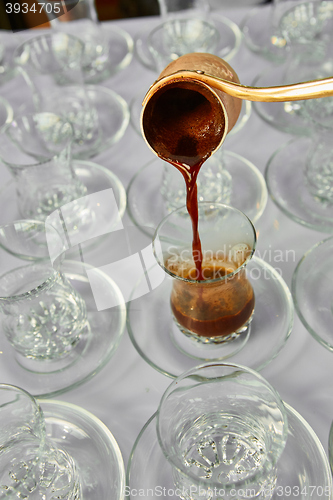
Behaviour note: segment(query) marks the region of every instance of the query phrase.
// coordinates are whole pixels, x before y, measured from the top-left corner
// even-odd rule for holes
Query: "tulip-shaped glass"
[[[207,0],[158,0],[161,17],[164,22],[155,28],[148,36],[148,45],[152,55],[156,62],[157,68],[161,71],[169,62],[182,55],[191,52],[214,52],[220,37],[219,32],[212,22],[207,20],[210,9],[209,4]]]
[[[192,249],[192,223],[185,207],[176,210],[170,214],[161,222],[156,231],[153,242],[154,255],[158,263],[167,274],[174,278],[170,304],[174,319],[181,332],[198,342],[218,344],[230,341],[242,334],[248,332],[254,311],[255,299],[253,289],[246,275],[246,265],[254,254],[256,239],[255,230],[250,220],[240,211],[224,204],[203,202],[199,204],[199,230],[202,252],[202,270],[203,280],[199,280],[195,262],[198,256],[197,251]]]
[[[130,35],[119,27],[112,24],[103,24],[99,23],[94,0],[66,0],[66,6],[67,12],[56,16],[52,7],[53,2],[47,1],[44,5],[47,14],[52,27],[56,30],[77,36],[84,44],[84,49],[82,69],[86,83],[96,83],[107,79],[114,74],[126,67],[130,62],[132,58],[133,46],[133,41]]]
[[[60,116],[46,112],[41,113],[33,113],[16,118],[6,129],[0,137],[0,158],[3,164],[7,166],[13,175],[16,184],[17,204],[21,217],[42,220],[64,205],[72,202],[73,212],[82,212],[82,201],[75,201],[86,195],[86,188],[78,178],[72,166],[71,152],[73,137],[73,130],[71,124]]]

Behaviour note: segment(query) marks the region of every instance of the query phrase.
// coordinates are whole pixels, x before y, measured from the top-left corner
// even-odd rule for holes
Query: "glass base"
[[[240,30],[237,25],[230,20],[214,12],[213,15],[206,18],[207,21],[213,23],[219,32],[220,38],[218,44],[213,53],[226,61],[230,61],[238,51],[242,40],[242,35]],[[151,23],[147,29],[147,26],[134,37],[134,54],[143,66],[153,71],[157,72],[158,70],[157,66],[149,50],[148,43],[148,37],[151,31],[162,22],[160,19],[154,23]]]
[[[186,356],[192,357],[201,361],[204,359],[215,360],[217,356],[223,354],[223,359],[226,359],[237,354],[245,345],[249,338],[251,330],[251,323],[246,324],[237,332],[233,336],[221,337],[200,337],[193,334],[186,334],[175,321],[170,330],[170,336],[171,340],[177,349]]]
[[[22,357],[18,357],[11,345],[5,340],[4,333],[0,332],[3,337],[2,354],[0,370],[0,378],[9,384],[22,387],[35,397],[49,397],[57,395],[74,388],[89,380],[103,368],[115,352],[122,337],[126,320],[126,310],[123,298],[116,284],[104,273],[98,273],[101,287],[114,297],[114,303],[119,305],[109,309],[97,311],[93,294],[87,276],[87,271],[92,267],[82,263],[73,261],[65,261],[62,270],[71,284],[80,294],[86,303],[88,320],[90,326],[70,354],[58,361],[49,361],[27,359],[23,362]]]
[[[321,232],[333,233],[333,204],[322,200],[310,193],[308,184],[305,173],[308,152],[311,146],[311,139],[307,138],[299,138],[290,141],[279,149],[270,159],[267,165],[265,174],[268,191],[272,199],[282,212],[283,212],[290,218],[302,225]]]
[[[109,189],[111,188],[117,205],[117,213],[108,212],[107,216],[108,222],[108,227],[117,224],[122,217],[124,213],[126,205],[126,193],[124,188],[118,177],[109,170],[95,163],[79,160],[73,161],[73,168],[79,180],[86,189],[86,195],[88,195]],[[0,191],[0,225],[5,224],[11,221],[18,220],[22,218],[18,209],[15,183],[12,179]],[[101,243],[102,236],[93,238],[92,237],[96,232],[95,216],[87,218],[93,222],[90,228],[89,225],[80,228],[80,234],[83,230],[87,241],[81,241],[81,248],[86,251],[93,248]],[[76,258],[77,252],[75,248],[68,250],[66,254],[67,258]]]
[[[297,112],[297,108],[301,105],[298,103],[289,105],[289,103],[279,102],[256,102],[252,104],[254,109],[258,116],[274,128],[281,131],[294,135],[303,136],[309,136],[312,132],[312,128],[309,124],[308,120],[301,114]],[[281,76],[284,71],[281,65],[266,70],[255,78],[253,85],[257,87],[264,87],[274,85],[282,85]]]
[[[127,190],[128,208],[129,215],[136,226],[149,237],[153,236],[157,226],[169,212],[161,190],[164,178],[164,169],[168,168],[171,173],[172,178],[177,177],[179,186],[184,196],[179,199],[179,204],[171,209],[185,205],[185,184],[182,177],[174,167],[156,158],[141,168],[131,180]],[[228,199],[215,200],[209,197],[208,201],[220,201],[240,210],[248,216],[254,224],[263,213],[267,200],[267,189],[263,176],[253,164],[241,156],[228,150],[221,150],[203,165],[201,175],[205,176],[211,161],[214,165],[218,159],[217,155],[221,155],[225,174],[230,180],[231,189],[227,191]],[[218,192],[215,176],[213,179],[214,191]],[[198,189],[198,196],[201,202],[208,199],[200,199],[201,193]],[[208,198],[207,186],[203,186]]]
[[[255,298],[255,309],[251,326],[251,332],[245,332],[232,341],[221,344],[207,345],[196,342],[182,334],[175,324],[170,306],[170,297],[173,279],[166,275],[161,285],[156,288],[149,293],[129,303],[127,320],[129,334],[132,342],[139,353],[153,368],[170,377],[177,377],[186,370],[196,366],[198,362],[228,359],[235,363],[244,365],[257,370],[261,369],[277,356],[289,337],[293,323],[293,305],[290,292],[280,275],[269,265],[262,260],[255,257],[247,264],[247,275],[254,290]]]
[[[292,281],[292,292],[297,313],[302,322],[305,327],[316,340],[330,351],[333,352],[333,251],[333,236],[314,246],[306,253],[297,266],[294,273]]]
[[[81,482],[82,499],[87,500],[108,500],[112,498],[116,500],[123,500],[125,488],[125,474],[123,460],[117,443],[113,436],[104,424],[93,415],[85,410],[75,405],[58,401],[40,401],[41,406],[45,418],[46,432],[49,439],[62,450],[66,451],[73,459],[77,467]]]
[[[285,497],[284,491],[289,491],[288,498],[295,498],[305,500],[311,499],[312,493],[319,499],[325,490],[328,496],[332,490],[332,479],[327,457],[317,436],[307,422],[289,405],[285,404],[287,412],[289,432],[286,445],[277,467],[277,482],[272,498],[277,500]],[[158,497],[162,499],[180,499],[175,488],[171,466],[167,461],[159,445],[156,430],[156,414],[154,414],[141,431],[133,447],[127,469],[127,484],[134,497],[135,492],[142,492],[142,500]],[[159,493],[152,497],[150,493],[155,491]]]

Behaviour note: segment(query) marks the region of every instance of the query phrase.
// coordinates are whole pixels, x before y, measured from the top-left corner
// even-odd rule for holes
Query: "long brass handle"
[[[333,76],[325,79],[298,83],[284,86],[268,87],[252,87],[228,81],[206,73],[202,71],[192,70],[182,70],[162,78],[154,83],[148,91],[144,99],[143,106],[157,90],[170,82],[175,82],[183,80],[199,81],[237,98],[251,101],[274,102],[293,101],[333,96]]]

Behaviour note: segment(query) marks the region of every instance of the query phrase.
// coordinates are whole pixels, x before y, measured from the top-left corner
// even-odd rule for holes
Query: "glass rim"
[[[243,269],[244,269],[253,256],[255,252],[257,240],[256,231],[252,222],[245,213],[238,209],[223,203],[202,201],[204,202],[198,202],[198,207],[205,205],[228,209],[241,215],[249,222],[249,226],[253,231],[253,244],[250,253],[243,263],[234,270],[224,276],[218,278],[205,280],[198,280],[185,278],[177,275],[170,271],[162,264],[157,256],[155,242],[158,238],[158,234],[160,229],[167,221],[170,218],[178,212],[186,210],[186,205],[178,208],[168,214],[158,225],[153,235],[152,246],[154,256],[159,266],[170,276],[181,281],[193,284],[199,284],[204,285],[217,283],[231,279]],[[200,216],[199,221],[200,223]]]
[[[77,44],[81,46],[81,58],[83,57],[84,51],[84,43],[80,39],[80,38],[74,35],[60,31],[51,30],[45,33],[37,34],[32,37],[22,41],[15,49],[13,54],[13,58],[14,62],[20,66],[22,65],[16,59],[21,56],[20,51],[26,46],[30,46],[38,40],[45,38],[50,39],[57,37],[63,37],[68,38],[74,40]]]
[[[174,390],[180,382],[187,378],[192,378],[200,383],[209,380],[214,381],[217,377],[209,379],[194,374],[209,367],[224,367],[235,368],[235,372],[239,371],[247,373],[253,376],[266,386],[274,396],[279,405],[280,410],[283,418],[283,432],[282,441],[284,441],[284,445],[281,450],[280,454],[275,460],[273,467],[275,466],[283,452],[288,433],[288,420],[286,407],[281,397],[275,388],[258,372],[248,367],[234,363],[214,362],[208,362],[196,366],[186,371],[172,381],[163,394],[156,412],[156,432],[159,445],[168,463],[180,473],[186,477],[200,484],[203,484],[202,478],[199,478],[191,474],[189,470],[182,470],[176,463],[173,457],[170,456],[163,443],[160,431],[160,415],[162,406],[168,397]],[[236,483],[235,482],[229,486],[213,482],[207,486],[207,489],[214,488],[220,488],[223,486],[227,490],[236,486],[240,488],[248,483],[248,477]],[[253,480],[262,473],[259,471],[250,477]]]
[[[0,303],[5,303],[11,301],[18,301],[40,292],[52,284],[56,280],[60,273],[51,263],[48,267],[53,270],[53,275],[47,278],[40,284],[28,291],[20,294],[8,296],[0,296]],[[0,234],[3,229],[13,227],[18,224],[37,226],[46,228],[46,232],[48,228],[59,237],[59,242],[64,242],[64,241],[57,229],[52,225],[46,222],[32,219],[21,219],[23,220],[18,220],[7,223],[0,226]],[[37,264],[42,264],[46,262],[50,256],[48,258],[44,257],[39,257],[25,256],[21,253],[16,252],[9,248],[8,248],[2,243],[0,237],[0,248],[11,255],[24,261],[28,261],[30,265]],[[29,266],[29,264],[24,265],[19,265],[0,275],[0,280],[15,271]],[[57,257],[66,251],[64,244],[61,252]]]
[[[9,139],[15,144],[12,139],[9,133],[10,129],[13,125],[18,123],[18,120],[21,120],[25,118],[29,118],[42,115],[46,116],[50,116],[58,118],[63,125],[67,125],[70,133],[69,137],[66,139],[66,143],[63,148],[58,152],[51,153],[51,151],[49,156],[45,156],[44,159],[39,160],[33,163],[19,164],[4,159],[0,150],[0,158],[3,163],[9,168],[17,170],[23,170],[29,168],[36,167],[47,163],[51,161],[52,159],[57,157],[64,151],[68,148],[71,148],[74,141],[74,132],[73,125],[66,119],[62,116],[52,112],[46,111],[32,111],[32,112],[21,114],[15,117],[9,122],[5,125],[3,131]],[[30,153],[26,153],[27,155],[31,155]]]
[[[46,437],[46,432],[45,428],[44,415],[41,407],[39,403],[36,398],[27,391],[24,389],[15,385],[4,383],[0,383],[0,389],[8,390],[20,393],[27,397],[36,409],[38,413],[39,418],[39,422],[41,425],[41,430],[43,434],[40,438],[45,439]],[[41,446],[43,446],[43,443],[41,443]]]

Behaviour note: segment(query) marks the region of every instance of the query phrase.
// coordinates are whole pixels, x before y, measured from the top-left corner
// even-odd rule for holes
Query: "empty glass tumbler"
[[[76,200],[86,195],[86,188],[75,174],[72,164],[71,153],[73,138],[73,130],[71,124],[60,116],[47,112],[29,114],[16,118],[6,129],[4,133],[0,135],[0,160],[12,173],[16,184],[17,200],[18,209],[21,217],[43,220],[60,207],[71,202],[73,211],[79,210],[80,200],[75,204]]]
[[[66,246],[66,242],[53,226],[36,221],[21,220],[0,227],[0,248],[2,249],[0,267],[0,312],[2,330],[18,357],[35,361],[58,360],[70,353],[78,343],[81,335],[88,327],[85,303],[78,292],[72,286],[61,271],[61,264]],[[24,264],[18,259],[25,259],[30,262]]]
[[[48,17],[51,22],[51,26],[57,30],[77,36],[84,43],[84,48],[82,64],[82,69],[86,80],[97,82],[104,79],[104,72],[107,68],[109,53],[109,46],[108,41],[102,26],[98,22],[98,17],[93,0],[66,0],[66,6],[67,12],[60,16],[55,16],[51,7],[46,7],[50,2],[46,2],[45,7],[49,12]]]
[[[285,446],[288,430],[286,411],[282,401],[276,392],[261,375],[245,367],[231,364],[211,363],[193,368],[174,380],[162,397],[157,416],[157,432],[159,443],[167,460],[171,465],[176,494],[185,500],[250,499],[268,499],[272,497],[277,480],[277,465]]]
[[[168,19],[153,29],[149,34],[147,38],[148,47],[157,69],[161,71],[172,61],[185,54],[193,52],[207,52],[214,53],[220,39],[220,35],[213,23],[199,18],[186,17],[178,19]]]

